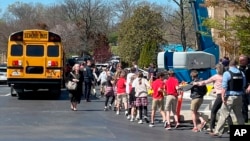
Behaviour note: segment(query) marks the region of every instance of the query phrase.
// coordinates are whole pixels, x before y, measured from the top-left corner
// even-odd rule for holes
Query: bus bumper
[[[61,87],[62,83],[62,79],[22,79],[10,78],[12,79],[7,79],[7,83],[9,86],[14,85],[14,87],[22,88],[27,89],[45,89],[56,88]]]

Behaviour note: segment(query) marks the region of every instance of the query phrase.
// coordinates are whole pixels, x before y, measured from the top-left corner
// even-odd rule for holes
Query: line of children
[[[173,112],[175,125],[174,128],[178,128],[180,124],[177,114],[177,110],[178,90],[180,89],[178,80],[175,76],[173,71],[168,71],[168,78],[164,81],[165,77],[165,73],[158,73],[156,80],[153,80],[151,86],[149,82],[146,78],[144,78],[142,72],[134,73],[133,71],[127,74],[124,70],[118,71],[115,78],[109,77],[108,78],[105,90],[105,96],[106,98],[104,111],[108,109],[108,102],[111,97],[111,101],[109,105],[109,110],[116,99],[117,103],[114,105],[116,108],[116,114],[119,115],[121,110],[121,105],[123,104],[125,110],[125,114],[130,121],[134,121],[136,113],[138,116],[138,123],[142,124],[144,120],[147,123],[149,123],[149,127],[155,127],[155,114],[157,110],[159,110],[164,123],[164,127],[167,131],[171,129],[170,115],[172,111]],[[191,108],[193,120],[197,120],[198,113],[197,112],[199,108],[202,103],[202,99],[196,104],[193,103],[197,100],[192,100],[191,104]],[[148,90],[152,88],[152,105],[151,118],[149,121],[148,114],[148,103],[149,105],[148,96]],[[190,75],[195,82],[198,78],[198,74],[196,71],[192,71]],[[193,131],[198,131],[196,123],[195,121],[193,122],[194,126]],[[203,127],[206,123],[206,121],[200,117],[201,123]],[[164,108],[164,99],[166,96],[166,104]],[[194,91],[192,87],[191,93]],[[194,86],[195,88],[200,86]],[[117,90],[117,93],[114,91]]]

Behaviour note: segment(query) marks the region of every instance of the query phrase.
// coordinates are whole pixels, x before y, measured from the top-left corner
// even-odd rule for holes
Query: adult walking
[[[92,83],[94,80],[94,78],[91,67],[91,60],[87,60],[87,62],[86,66],[85,66],[83,71],[84,81],[84,87],[85,85],[84,92],[86,100],[86,102],[91,102],[90,99],[91,89]]]
[[[239,67],[238,67],[240,71],[241,71],[245,74],[246,80],[246,84],[249,84],[250,82],[250,69],[248,65],[248,57],[245,55],[241,55],[239,58]],[[248,107],[250,99],[249,92],[244,91],[244,92],[242,96],[243,105],[242,106],[242,112],[245,123],[249,122],[248,121]],[[247,89],[247,86],[246,87]]]
[[[150,64],[149,68],[144,68],[148,70],[148,80],[150,80],[150,78],[152,82],[154,78],[155,79],[156,79],[157,69],[153,63],[150,63]]]
[[[244,92],[244,89],[246,85],[246,81],[244,73],[240,71],[237,67],[237,63],[235,59],[234,59],[230,61],[229,66],[229,70],[223,73],[222,84],[222,88],[221,95],[223,104],[222,105],[220,111],[220,117],[219,119],[216,127],[214,133],[210,133],[211,136],[222,136],[223,132],[224,125],[227,118],[230,114],[231,110],[233,110],[235,114],[237,121],[239,125],[244,125],[244,119],[241,111],[242,107],[242,96]]]
[[[82,92],[83,75],[82,74],[80,70],[80,66],[79,64],[75,64],[72,69],[73,70],[69,73],[68,77],[68,81],[72,81],[77,83],[77,85],[76,90],[67,90],[69,91],[69,95],[71,103],[71,108],[73,111],[77,111],[77,104],[79,104],[81,100]]]

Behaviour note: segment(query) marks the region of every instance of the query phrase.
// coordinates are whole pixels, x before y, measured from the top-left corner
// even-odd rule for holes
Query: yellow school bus
[[[20,96],[24,94],[25,90],[31,90],[35,91],[39,89],[47,89],[53,94],[59,96],[61,92],[61,87],[63,83],[63,79],[64,53],[61,38],[58,34],[44,30],[34,29],[27,30],[23,30],[18,32],[12,33],[9,37],[8,41],[7,58],[7,82],[11,89],[11,96]]]

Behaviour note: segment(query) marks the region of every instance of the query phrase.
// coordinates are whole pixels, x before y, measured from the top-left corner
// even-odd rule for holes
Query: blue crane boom
[[[215,57],[217,64],[219,60],[219,48],[217,44],[216,45],[212,38],[211,30],[204,26],[202,24],[205,19],[209,17],[207,7],[204,6],[204,1],[206,0],[189,0],[189,2],[191,6],[191,11],[193,16],[193,20],[196,33],[197,42],[198,48],[198,50],[213,54]]]
[[[216,73],[214,68],[216,63],[218,63],[219,59],[219,47],[213,41],[210,29],[209,29],[204,26],[202,26],[203,21],[207,18],[208,18],[208,12],[207,8],[203,5],[205,0],[189,0],[193,17],[193,21],[195,26],[196,35],[197,39],[198,49],[197,51],[187,52],[173,52],[169,51],[159,52],[157,57],[157,61],[158,69],[160,70],[162,69],[167,70],[171,69],[175,71],[176,77],[177,77],[179,81],[184,81],[188,82],[192,81],[190,74],[191,70],[197,70],[199,74],[199,77],[203,79],[207,79]]]

